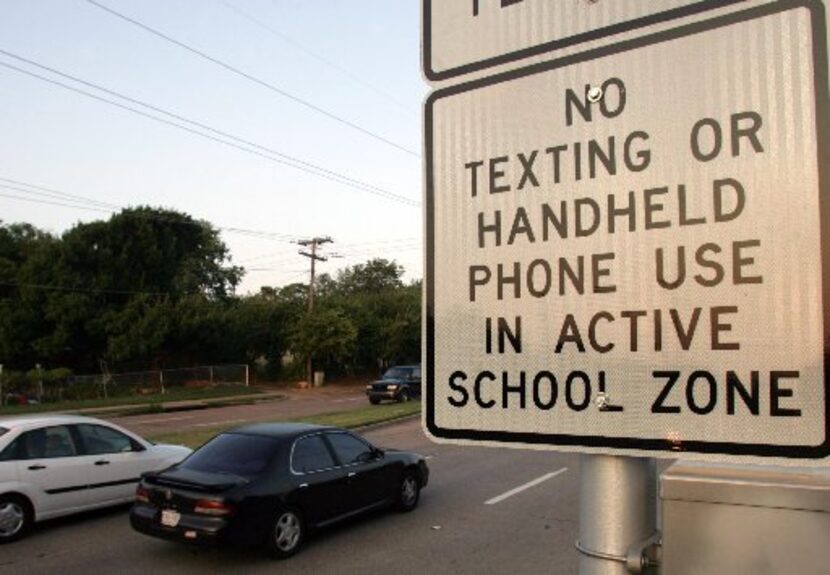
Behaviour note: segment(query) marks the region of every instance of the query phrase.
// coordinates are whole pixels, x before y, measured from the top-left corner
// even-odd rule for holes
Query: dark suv
[[[421,365],[411,365],[409,366],[398,366],[388,369],[379,380],[367,385],[366,392],[371,404],[378,404],[382,399],[386,399],[404,402],[413,397],[420,397],[421,391]]]

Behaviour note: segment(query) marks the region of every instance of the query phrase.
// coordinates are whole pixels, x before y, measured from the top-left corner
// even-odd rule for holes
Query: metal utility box
[[[661,474],[661,484],[663,543],[661,572],[665,575],[827,575],[830,571],[830,471],[813,469],[676,463]]]

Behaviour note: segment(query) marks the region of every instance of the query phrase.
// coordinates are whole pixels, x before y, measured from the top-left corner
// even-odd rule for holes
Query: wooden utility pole
[[[296,243],[307,248],[310,246],[310,251],[299,250],[299,254],[310,259],[311,261],[310,277],[307,300],[308,304],[307,310],[309,314],[313,311],[315,283],[315,267],[316,261],[327,261],[327,257],[318,255],[317,250],[318,246],[328,243],[334,242],[330,237],[315,237],[308,240],[300,240]],[[314,386],[312,359],[312,354],[309,352],[306,365],[307,373],[307,380],[310,386]]]

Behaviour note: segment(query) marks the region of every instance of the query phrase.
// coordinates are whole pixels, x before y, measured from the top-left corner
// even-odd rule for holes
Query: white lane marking
[[[485,502],[485,505],[494,505],[510,497],[537,485],[561,474],[567,471],[569,468],[563,468],[553,472],[549,473],[508,491]]]
[[[162,418],[143,420],[139,420],[133,423],[140,424],[164,423],[168,422],[181,421],[195,418],[195,416],[179,416],[177,417]]]
[[[198,424],[194,424],[192,427],[208,427],[226,424],[239,423],[247,420],[241,419],[234,419],[232,420],[216,421]]]

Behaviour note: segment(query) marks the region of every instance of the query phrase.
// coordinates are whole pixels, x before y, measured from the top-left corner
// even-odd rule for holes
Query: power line
[[[415,207],[421,206],[419,202],[383,189],[373,185],[288,155],[189,119],[89,82],[35,62],[1,49],[2,54],[22,61],[60,76],[94,88],[136,104],[219,135],[223,137],[213,136],[198,130],[92,93],[87,91],[18,67],[0,60],[0,66],[10,69],[96,100],[182,130],[207,139],[268,160],[283,165],[341,184],[382,197]],[[227,140],[234,140],[241,145]]]
[[[65,193],[12,179],[0,177],[0,181],[7,181],[16,183],[20,185],[53,192],[56,199],[61,199],[60,195],[67,196],[67,201],[78,202],[71,204],[47,200],[0,193],[1,197],[36,203],[108,213],[117,213],[127,208],[113,204],[108,204],[80,196]],[[215,228],[223,231],[272,240],[279,240],[288,241],[295,236],[284,234],[217,225]],[[139,219],[144,219],[197,227],[205,227],[206,224],[198,221],[189,221],[152,214],[130,212],[124,215]],[[26,194],[32,194],[50,197],[46,193],[42,193],[15,186],[0,183],[0,188],[11,190]],[[101,204],[108,207],[100,207],[95,204]]]
[[[218,2],[240,16],[265,30],[271,34],[290,44],[302,52],[314,59],[339,72],[353,81],[370,90],[400,108],[410,113],[414,111],[380,88],[327,58],[311,50],[293,38],[269,25],[268,24],[228,2],[221,0]]]
[[[12,186],[5,184],[0,184],[0,187],[22,192],[33,195],[64,200],[72,200],[88,206],[94,206],[104,208],[108,210],[114,209],[119,210],[123,208],[117,205],[99,201],[94,199],[70,194],[51,189],[4,177],[0,177],[0,182],[7,182],[16,185]],[[16,186],[24,186],[31,189],[25,189]]]
[[[0,197],[33,203],[58,206],[106,213],[113,213],[113,211],[108,209],[100,208],[56,202],[32,198],[28,198],[9,194],[0,193]],[[17,190],[17,189],[9,186],[2,185],[1,188]]]
[[[45,205],[49,205],[111,214],[118,213],[126,208],[115,204],[107,203],[83,196],[0,176],[0,182],[9,182],[17,185],[0,184],[0,188],[26,194],[41,196],[48,199],[26,197],[0,192],[0,197]],[[343,257],[350,259],[361,259],[365,257],[377,257],[377,252],[371,248],[393,249],[397,252],[406,252],[421,249],[420,239],[416,238],[401,238],[357,243],[343,244],[347,252]],[[292,235],[224,226],[214,225],[216,229],[226,232],[264,239],[286,241],[297,244],[305,245],[309,240],[294,241]],[[242,260],[236,265],[256,261],[260,265],[277,265],[294,261],[287,249],[279,252],[271,252]],[[129,217],[204,228],[205,223],[197,221],[184,221],[180,219],[138,212],[131,212],[123,214]],[[264,271],[269,268],[249,268],[245,272]],[[26,189],[19,186],[26,186],[35,190]],[[57,201],[64,199],[73,203]]]
[[[0,54],[4,55],[51,73],[121,99],[213,133],[217,135],[266,152],[287,161],[291,167],[298,168],[293,163],[311,169],[313,173],[320,172],[347,183],[354,184],[364,191],[373,190],[387,197],[396,196],[396,194],[362,181],[350,177],[253,142],[183,116],[94,83],[8,51],[0,49]],[[413,201],[408,198],[401,197],[408,201]],[[83,95],[89,95],[85,92],[80,91]],[[62,87],[68,87],[59,83]],[[110,103],[107,99],[103,101]]]
[[[418,153],[394,142],[374,132],[360,126],[344,118],[326,110],[312,103],[266,81],[254,76],[172,37],[94,0],[87,0],[88,3],[144,30],[164,40],[190,52],[210,62],[249,80],[299,104],[353,129],[384,143],[416,157],[421,157]]]

